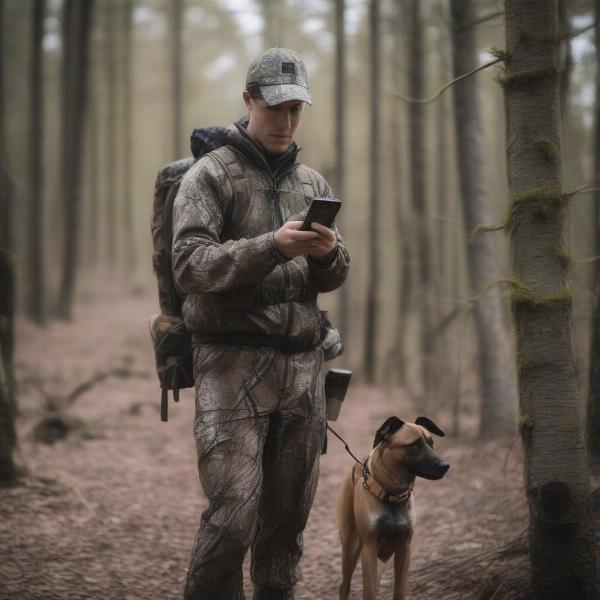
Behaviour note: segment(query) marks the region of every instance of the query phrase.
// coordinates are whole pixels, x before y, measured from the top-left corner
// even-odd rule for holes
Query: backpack
[[[191,335],[184,325],[181,312],[182,301],[175,287],[172,272],[172,245],[173,205],[183,176],[199,157],[225,144],[227,140],[227,129],[222,127],[207,127],[194,130],[191,136],[191,148],[193,156],[170,163],[161,168],[157,176],[155,186],[151,230],[153,242],[153,269],[157,278],[160,313],[151,316],[149,322],[150,333],[155,353],[156,367],[161,389],[161,421],[168,421],[168,391],[172,389],[174,401],[179,402],[179,390],[194,386],[192,346]]]
[[[194,130],[191,136],[191,148],[193,156],[170,163],[161,168],[156,178],[154,196],[151,230],[153,242],[153,269],[157,278],[160,312],[149,317],[149,329],[155,355],[156,367],[161,389],[161,421],[168,421],[168,391],[172,389],[174,402],[179,402],[179,390],[194,387],[192,336],[185,326],[181,313],[182,301],[175,286],[172,273],[173,207],[183,176],[200,157],[222,146],[227,144],[227,129],[223,127],[207,127]],[[324,360],[331,360],[344,352],[339,333],[329,322],[326,311],[321,311],[321,340],[324,350]]]

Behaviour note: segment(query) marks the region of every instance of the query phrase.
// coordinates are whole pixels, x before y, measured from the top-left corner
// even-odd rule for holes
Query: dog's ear
[[[445,436],[444,432],[434,423],[429,419],[425,417],[420,416],[415,420],[415,424],[423,427],[430,432],[441,437]]]
[[[403,421],[398,418],[394,416],[389,418],[381,425],[377,431],[374,439],[373,448],[374,448],[381,442],[385,440],[388,435],[392,434],[400,429],[404,423]]]

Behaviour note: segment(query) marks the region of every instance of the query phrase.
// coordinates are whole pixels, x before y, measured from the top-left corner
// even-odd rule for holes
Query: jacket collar
[[[287,150],[283,154],[276,156],[270,156],[265,153],[263,148],[247,132],[248,119],[245,117],[236,122],[228,130],[229,136],[228,143],[240,152],[258,168],[274,178],[279,177],[293,168],[298,164],[297,156],[301,148],[293,141]]]

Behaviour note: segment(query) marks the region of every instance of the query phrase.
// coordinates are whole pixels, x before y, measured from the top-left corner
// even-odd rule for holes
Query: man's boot
[[[292,588],[284,589],[270,588],[256,584],[254,584],[254,591],[253,600],[294,600],[294,591]]]

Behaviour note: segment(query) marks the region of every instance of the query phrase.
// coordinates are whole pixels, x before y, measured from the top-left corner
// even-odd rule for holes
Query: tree
[[[421,102],[409,102],[409,163],[410,191],[417,239],[418,267],[418,281],[420,288],[422,377],[424,397],[429,398],[433,384],[432,353],[433,348],[431,326],[431,295],[430,291],[431,269],[431,252],[427,225],[426,212],[427,195],[426,190],[426,158],[424,108]],[[409,46],[408,50],[409,94],[412,98],[422,98],[424,94],[424,64],[423,31],[421,19],[421,3],[417,0],[410,0],[407,4],[407,19]]]
[[[453,87],[454,109],[458,168],[463,215],[467,233],[467,262],[471,292],[476,298],[474,312],[479,352],[479,377],[481,402],[480,419],[480,435],[486,437],[515,433],[516,428],[515,413],[516,393],[511,355],[511,345],[500,288],[495,284],[501,277],[493,238],[487,233],[472,234],[478,224],[490,223],[492,219],[486,189],[482,123],[480,114],[478,83],[476,77],[468,77]],[[475,14],[471,0],[450,0],[452,25],[451,30],[454,78],[472,70],[476,67],[477,57],[473,26],[464,25],[475,20]]]
[[[107,238],[107,258],[109,270],[113,273],[117,260],[117,228],[119,221],[117,209],[119,205],[117,194],[117,163],[118,159],[117,144],[117,118],[118,113],[116,84],[117,80],[117,46],[116,42],[117,24],[117,14],[115,0],[107,0],[102,4],[105,12],[104,19],[105,38],[104,49],[104,77],[106,84],[106,101],[107,105],[106,114],[106,145],[105,149],[106,157],[106,197],[104,202],[106,215],[105,219]]]
[[[182,93],[183,80],[182,65],[182,33],[183,11],[184,7],[183,0],[174,0],[172,7],[171,20],[172,64],[172,91],[173,113],[173,156],[177,158],[181,156],[182,148],[182,114],[183,110]]]
[[[335,63],[335,102],[334,106],[336,163],[335,190],[337,196],[343,200],[345,195],[346,137],[345,133],[346,109],[346,67],[345,38],[345,0],[335,0],[335,9],[336,50]],[[339,318],[338,325],[343,337],[347,339],[349,335],[349,287],[347,284],[341,287],[339,294]],[[337,219],[341,230],[344,231],[343,211]]]
[[[44,241],[43,228],[44,218],[43,197],[44,193],[43,166],[44,129],[43,116],[43,58],[42,41],[44,33],[45,0],[35,0],[33,7],[31,50],[29,146],[30,177],[29,182],[29,217],[26,222],[28,246],[28,278],[29,284],[27,289],[28,299],[27,305],[28,313],[33,320],[40,324],[45,321],[44,306]]]
[[[123,130],[124,134],[123,147],[123,202],[124,216],[123,220],[125,240],[126,272],[131,275],[136,265],[136,255],[135,232],[133,220],[133,202],[132,185],[133,177],[132,162],[133,154],[132,131],[132,96],[133,82],[132,55],[131,48],[133,4],[133,0],[125,0],[122,7],[123,13],[123,95],[122,99],[123,105]]]
[[[75,0],[65,0],[63,15],[63,34],[64,46],[62,83],[63,87],[63,133],[62,166],[63,192],[65,211],[65,239],[63,259],[63,267],[57,313],[62,318],[70,320],[75,288],[79,249],[79,236],[81,197],[81,184],[83,139],[87,102],[88,52],[92,20],[93,0],[82,2]]]
[[[14,299],[14,266],[11,253],[10,220],[10,188],[6,171],[5,132],[4,56],[3,48],[0,47],[0,483],[6,483],[15,479],[17,472],[13,457],[17,441],[15,427],[16,405],[13,378],[13,355],[14,335],[13,331]],[[4,1],[0,0],[0,29],[2,31],[4,11]]]
[[[593,299],[593,313],[591,327],[591,338],[589,368],[589,381],[587,431],[589,449],[593,455],[600,456],[600,260],[595,260],[592,285]],[[595,179],[594,187],[600,186],[600,62],[596,61],[596,71],[594,117],[594,132],[593,171]],[[600,190],[596,189],[593,193],[594,229],[595,255],[600,257]],[[600,0],[595,0],[595,41],[597,52],[600,47]]]
[[[380,162],[379,150],[380,142],[380,19],[379,0],[371,0],[370,9],[370,53],[371,65],[370,69],[371,127],[370,154],[371,165],[369,229],[368,241],[369,245],[369,266],[367,292],[367,310],[365,344],[365,370],[367,381],[373,382],[375,375],[377,340],[377,327],[378,297],[380,284],[379,279],[379,231],[378,222],[379,218],[380,172],[379,166]]]
[[[520,408],[519,423],[525,451],[525,474],[529,511],[529,542],[531,565],[532,597],[537,600],[591,600],[598,597],[595,525],[592,517],[586,448],[578,410],[579,394],[572,331],[572,297],[567,285],[567,254],[564,247],[565,201],[561,179],[558,37],[558,0],[506,0],[506,70],[501,79],[505,92],[508,178],[510,197],[506,227],[510,233],[513,273],[511,296],[515,324]]]
[[[400,241],[398,261],[399,273],[397,295],[398,307],[394,337],[395,345],[392,351],[393,367],[397,373],[397,379],[402,385],[407,386],[406,327],[406,323],[408,319],[412,287],[412,250],[413,238],[411,229],[408,225],[410,218],[410,204],[404,201],[402,186],[396,185],[394,203],[395,209],[395,219]],[[393,73],[394,89],[401,89],[401,69],[403,60],[402,35],[403,16],[402,11],[402,0],[398,0],[395,5],[393,28]],[[401,146],[402,146],[399,110],[393,108],[391,115],[391,151],[393,171],[398,182],[403,181]]]

